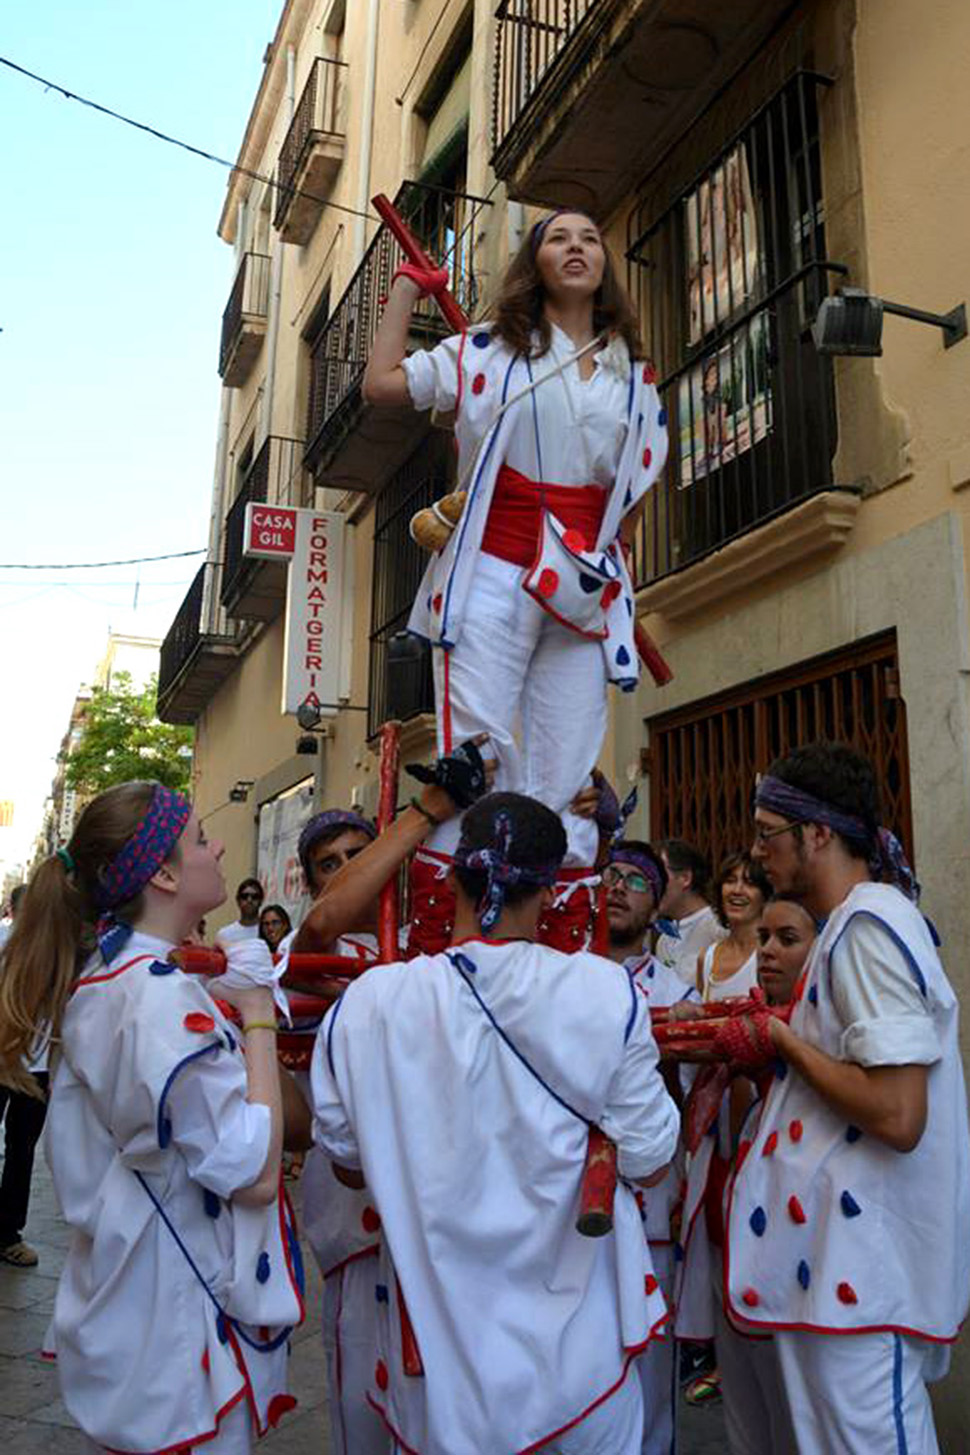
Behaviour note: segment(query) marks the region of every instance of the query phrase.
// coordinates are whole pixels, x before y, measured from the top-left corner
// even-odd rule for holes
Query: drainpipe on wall
[[[272,257],[270,291],[267,325],[267,344],[265,386],[261,402],[258,446],[272,433],[276,359],[280,320],[284,253],[284,244],[278,234]],[[295,108],[295,48],[289,44],[286,54],[287,65],[286,118],[287,128],[291,122]]]
[[[367,49],[364,80],[361,135],[359,148],[360,168],[356,208],[359,214],[368,212],[370,200],[371,157],[372,153],[379,24],[379,0],[369,0],[368,15]],[[355,218],[352,267],[356,268],[363,256],[367,244],[366,219],[363,215]]]

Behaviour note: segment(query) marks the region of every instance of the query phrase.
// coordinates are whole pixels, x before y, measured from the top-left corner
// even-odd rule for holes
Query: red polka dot
[[[266,1421],[269,1428],[275,1428],[282,1416],[297,1406],[297,1399],[291,1395],[283,1394],[275,1394],[271,1400],[267,1410]]]
[[[479,395],[484,391],[486,383],[485,375],[482,373],[475,375],[472,384],[472,391],[475,395]]]
[[[563,536],[563,542],[569,551],[576,553],[587,551],[587,542],[585,537],[582,532],[575,528],[571,528],[566,530]]]
[[[762,1151],[762,1156],[770,1156],[776,1149],[778,1142],[778,1133],[774,1131],[769,1135],[764,1144]]]
[[[210,1369],[210,1358],[208,1349],[204,1349],[201,1361],[201,1366],[204,1372],[208,1373]]]
[[[788,1199],[788,1212],[793,1222],[800,1225],[806,1223],[806,1215],[799,1199],[793,1195]]]
[[[442,605],[443,597],[440,592],[433,597],[432,606],[434,613],[440,613]]]
[[[184,1018],[183,1024],[187,1030],[202,1034],[215,1030],[215,1022],[212,1016],[203,1012],[189,1012]]]
[[[608,608],[621,592],[621,584],[617,581],[611,581],[604,589],[601,595],[601,604],[604,608]]]
[[[655,384],[657,376],[655,367],[648,363],[643,370],[643,382],[646,384]]]
[[[652,451],[650,447],[644,449],[642,462],[645,469],[650,467],[652,460]]]
[[[854,1305],[858,1303],[858,1297],[852,1285],[847,1282],[840,1282],[837,1287],[837,1297],[843,1304],[850,1305]]]
[[[658,1288],[658,1281],[654,1275],[649,1274],[645,1276],[645,1292],[647,1296],[652,1295]]]
[[[558,573],[546,567],[540,574],[537,585],[538,592],[543,598],[548,599],[552,597],[558,589],[559,583]]]
[[[383,1392],[387,1390],[389,1382],[389,1378],[387,1368],[383,1360],[378,1360],[375,1369],[375,1380],[379,1389]]]
[[[364,1231],[368,1233],[375,1233],[381,1228],[381,1220],[379,1215],[374,1207],[368,1206],[364,1208],[361,1217],[361,1221]]]
[[[796,1143],[801,1141],[803,1133],[803,1125],[800,1120],[796,1119],[789,1124],[789,1134],[792,1141]]]
[[[736,1156],[736,1166],[739,1168],[746,1158],[750,1150],[752,1145],[750,1140],[744,1140],[739,1143]]]
[[[744,1304],[749,1307],[757,1307],[760,1302],[760,1298],[757,1292],[752,1288],[748,1288],[743,1291],[741,1296]]]

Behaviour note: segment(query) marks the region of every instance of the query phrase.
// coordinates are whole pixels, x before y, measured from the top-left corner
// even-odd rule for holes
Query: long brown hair
[[[42,1029],[49,1026],[52,1037],[57,1040],[66,1003],[82,957],[96,948],[97,888],[103,871],[131,837],[149,807],[155,783],[136,781],[114,786],[95,798],[82,812],[66,851],[66,861],[56,854],[42,862],[33,875],[20,902],[12,931],[4,949],[0,988],[0,1084],[37,1095],[36,1084],[24,1068],[23,1061]],[[141,895],[114,910],[118,918],[130,923],[141,911]]]
[[[542,357],[551,347],[551,327],[543,311],[545,292],[536,259],[538,251],[537,238],[553,218],[541,221],[530,230],[505,273],[495,306],[493,332],[517,353],[527,356]],[[637,317],[629,295],[619,278],[609,249],[603,241],[605,259],[603,280],[593,299],[593,327],[596,334],[616,332],[624,339],[632,360],[643,356]],[[580,208],[576,215],[587,216]],[[535,342],[534,334],[538,334],[538,348]]]

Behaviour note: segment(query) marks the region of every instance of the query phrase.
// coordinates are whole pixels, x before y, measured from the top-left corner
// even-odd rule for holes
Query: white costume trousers
[[[598,839],[596,825],[565,811],[577,792],[587,784],[602,747],[607,724],[606,671],[602,645],[561,626],[522,589],[523,569],[482,552],[477,560],[460,639],[451,651],[433,650],[439,752],[483,731],[492,738],[486,754],[499,760],[494,790],[520,792],[536,798],[561,815],[568,836],[567,865],[590,865],[595,861]],[[459,821],[454,819],[433,834],[427,845],[440,853],[453,854],[458,839]]]
[[[949,1348],[892,1333],[826,1335],[798,1332],[777,1332],[774,1337],[800,1455],[940,1455],[926,1382],[943,1377],[949,1365]]]
[[[678,1384],[675,1340],[672,1316],[664,1331],[664,1337],[652,1340],[647,1349],[636,1361],[643,1399],[643,1425],[640,1455],[674,1455]],[[673,1309],[674,1263],[672,1245],[651,1244],[651,1256],[655,1273],[669,1308]]]
[[[373,1379],[376,1360],[376,1287],[378,1262],[377,1257],[364,1257],[346,1264],[324,1281],[323,1336],[327,1371],[328,1405],[333,1455],[388,1455],[390,1440],[381,1419],[367,1402],[366,1392]]]
[[[739,1332],[725,1316],[722,1297],[721,1258],[717,1256],[713,1295],[715,1349],[721,1380],[726,1432],[731,1455],[797,1455],[798,1447],[794,1433],[774,1337],[750,1337]]]

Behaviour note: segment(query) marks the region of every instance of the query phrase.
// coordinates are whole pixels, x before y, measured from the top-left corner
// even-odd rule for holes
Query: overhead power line
[[[62,570],[95,569],[105,567],[147,563],[167,560],[178,559],[205,554],[206,547],[192,550],[143,557],[91,562],[57,563],[0,563],[0,570]]]

